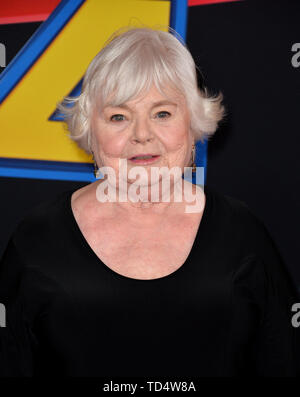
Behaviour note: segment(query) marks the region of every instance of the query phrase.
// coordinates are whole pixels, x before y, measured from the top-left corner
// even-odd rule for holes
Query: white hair
[[[224,108],[221,103],[223,98],[222,92],[214,96],[209,95],[206,87],[200,89],[197,83],[196,66],[191,54],[177,33],[170,28],[176,35],[160,30],[142,27],[144,28],[127,28],[119,30],[112,35],[102,50],[97,54],[88,67],[84,77],[81,94],[76,97],[67,97],[57,106],[63,115],[70,132],[70,138],[77,142],[79,146],[87,152],[91,154],[91,131],[90,127],[91,113],[96,102],[95,98],[100,99],[101,106],[110,105],[117,106],[138,96],[142,91],[150,89],[153,83],[164,96],[164,88],[173,87],[184,95],[190,114],[190,125],[195,141],[207,139],[216,131],[219,121],[224,117]]]

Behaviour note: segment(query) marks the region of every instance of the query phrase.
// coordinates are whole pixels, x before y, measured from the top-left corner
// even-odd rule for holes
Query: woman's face
[[[118,180],[119,168],[119,159],[126,159],[128,173],[131,167],[140,166],[144,167],[147,172],[150,184],[151,167],[180,167],[183,173],[183,167],[190,165],[191,151],[193,140],[190,130],[190,117],[184,96],[168,86],[165,91],[170,99],[160,94],[154,84],[147,93],[125,103],[117,107],[107,106],[102,109],[96,107],[92,114],[92,148],[96,160],[99,167],[108,166],[113,168]],[[135,160],[131,158],[144,154],[158,155],[158,157],[148,160]]]

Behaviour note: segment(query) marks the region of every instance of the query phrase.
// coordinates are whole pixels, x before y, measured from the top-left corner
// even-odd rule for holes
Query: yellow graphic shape
[[[169,25],[170,1],[148,0],[87,0],[80,8],[41,56],[19,82],[0,107],[0,157],[41,160],[83,162],[91,162],[91,157],[67,136],[67,131],[62,122],[47,120],[56,108],[56,104],[66,96],[81,79],[94,56],[99,52],[110,35],[121,27],[131,25],[138,26],[142,24],[152,27],[158,24],[165,26]]]

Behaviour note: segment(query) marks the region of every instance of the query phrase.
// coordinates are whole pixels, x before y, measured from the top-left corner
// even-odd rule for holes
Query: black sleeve
[[[22,296],[22,285],[26,278],[26,268],[19,258],[14,242],[13,235],[8,243],[0,261],[0,302],[5,306],[5,326],[0,328],[0,377],[23,376],[33,376],[33,362],[34,350],[37,346],[37,342],[31,328],[29,320],[24,307],[24,300]]]
[[[291,376],[295,377],[299,371],[297,367],[297,351],[299,347],[299,329],[294,327],[292,323],[292,305],[298,301],[285,266],[279,257],[274,256],[273,261],[260,259],[257,265],[261,267],[262,277],[261,283],[262,291],[262,313],[261,322],[258,329],[253,348],[253,353],[255,369],[258,376],[269,376],[284,377]]]
[[[76,310],[71,296],[53,276],[46,269],[45,263],[50,260],[45,249],[45,254],[41,254],[41,246],[35,251],[33,241],[33,237],[30,231],[33,220],[29,219],[19,223],[12,235],[0,260],[0,303],[4,304],[6,311],[6,327],[0,327],[0,377],[36,377],[51,374],[59,370],[59,364],[52,345],[48,343],[47,339],[63,318],[72,310]],[[40,244],[37,238],[34,243]]]
[[[300,302],[299,295],[299,286],[297,286],[291,271],[283,259],[274,241],[265,225],[261,220],[257,220],[262,232],[262,252],[260,253],[264,284],[263,286],[265,294],[264,298],[264,315],[257,339],[256,362],[257,372],[263,376],[298,376],[300,372],[299,364],[300,328],[293,325],[292,318],[294,313],[291,308],[295,303]]]
[[[247,345],[245,370],[251,375],[265,377],[294,377],[300,375],[299,360],[298,356],[300,343],[300,328],[293,325],[292,318],[295,313],[292,310],[293,304],[299,302],[299,293],[287,266],[284,262],[270,234],[262,221],[254,216],[246,234],[249,243],[248,246],[249,250],[248,255],[243,258],[233,277],[233,293],[234,309],[232,331],[231,351],[241,362],[243,343],[239,339],[241,334],[240,330],[247,328],[251,336]]]

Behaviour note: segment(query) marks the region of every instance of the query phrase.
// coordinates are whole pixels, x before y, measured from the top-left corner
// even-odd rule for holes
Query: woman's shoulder
[[[4,299],[6,299],[16,292],[19,281],[20,279],[24,287],[28,291],[42,285],[52,286],[54,281],[48,277],[52,275],[50,270],[57,261],[58,256],[63,251],[67,236],[64,227],[66,220],[65,211],[67,207],[68,197],[72,194],[72,190],[67,190],[44,200],[24,213],[10,235],[8,241],[0,258],[0,296]]]
[[[49,255],[49,251],[54,248],[57,243],[60,239],[65,240],[67,237],[65,230],[68,224],[68,203],[72,193],[75,189],[70,189],[51,196],[47,199],[42,201],[25,212],[17,223],[9,237],[7,245],[9,247],[13,247],[23,259],[33,258],[37,252],[43,252]]]
[[[206,195],[209,210],[214,217],[221,222],[224,227],[228,227],[230,225],[235,228],[239,228],[246,231],[255,228],[261,229],[265,227],[262,220],[256,215],[254,210],[243,200],[237,198],[229,194],[227,194],[208,185],[204,185],[204,191]]]
[[[261,257],[268,256],[269,258],[273,254],[280,255],[271,233],[265,222],[261,217],[257,215],[255,211],[249,204],[242,200],[208,186],[204,188],[209,205],[210,219],[217,237],[218,234],[223,235],[223,242],[225,239],[227,243],[234,246],[236,251],[239,251],[243,255],[255,255]]]
[[[282,283],[286,283],[287,287],[295,297],[299,294],[292,272],[282,256],[280,248],[274,238],[270,229],[262,218],[256,214],[254,210],[244,201],[218,191],[213,188],[206,187],[207,198],[211,203],[210,207],[215,214],[215,218],[211,218],[214,226],[212,236],[214,246],[219,245],[218,255],[225,257],[228,252],[230,252],[229,256],[237,259],[231,261],[232,265],[231,273],[235,275],[235,281],[242,280],[248,280],[252,277],[255,285],[259,279],[266,283],[265,277],[276,286]]]
[[[68,199],[71,195],[74,190],[70,189],[59,193],[48,198],[42,201],[25,212],[20,219],[16,226],[15,231],[16,234],[25,234],[29,232],[29,231],[34,232],[42,233],[48,229],[48,228],[64,221],[65,210]]]

